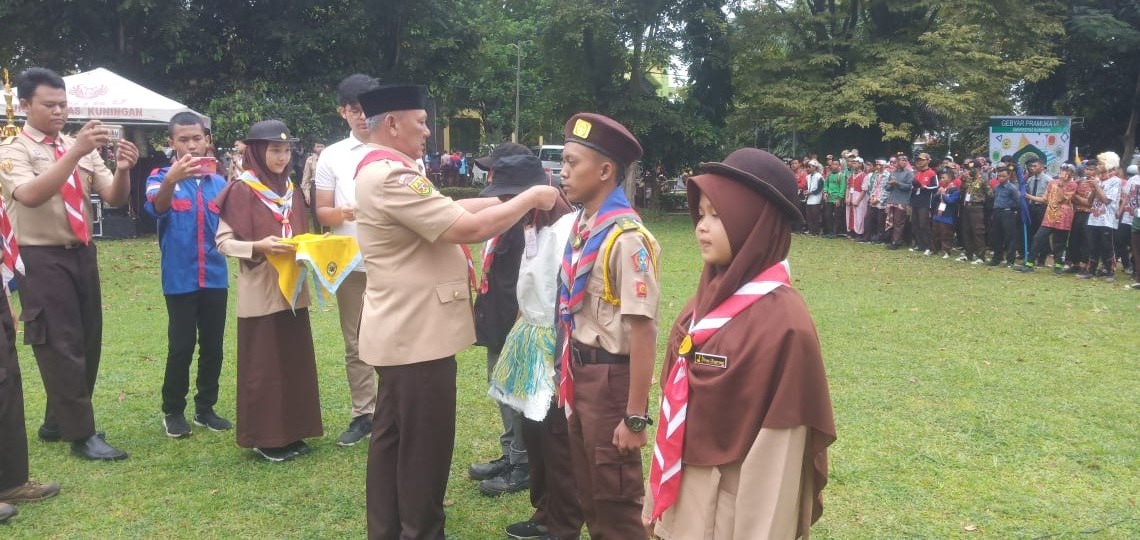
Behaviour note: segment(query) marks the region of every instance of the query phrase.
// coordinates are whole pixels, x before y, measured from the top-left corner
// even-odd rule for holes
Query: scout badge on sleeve
[[[694,355],[694,348],[702,345],[735,316],[777,288],[790,285],[790,271],[787,261],[782,261],[763,271],[698,321],[691,321],[689,333],[685,336],[678,347],[676,360],[663,386],[659,427],[656,434],[649,483],[654,499],[652,519],[656,520],[677,501],[681,480],[682,460],[689,392],[688,370],[690,357]],[[698,353],[695,364],[727,369],[729,359],[722,356]]]

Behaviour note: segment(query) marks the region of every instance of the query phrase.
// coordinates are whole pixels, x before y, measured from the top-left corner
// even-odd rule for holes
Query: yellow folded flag
[[[278,284],[283,296],[295,310],[295,302],[304,286],[305,279],[311,271],[318,292],[318,301],[322,306],[324,297],[329,294],[335,294],[341,283],[362,261],[358,244],[354,237],[343,235],[328,235],[307,233],[281,240],[281,242],[294,245],[296,249],[294,253],[270,254],[266,258],[278,273]]]

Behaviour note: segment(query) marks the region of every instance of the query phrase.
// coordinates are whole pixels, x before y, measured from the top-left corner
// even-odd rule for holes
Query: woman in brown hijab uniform
[[[266,254],[292,252],[294,247],[279,240],[308,232],[304,200],[300,190],[295,190],[288,175],[293,139],[285,125],[276,119],[255,123],[250,129],[242,159],[245,170],[224,189],[215,202],[221,213],[215,242],[222,253],[241,260],[237,285],[237,442],[240,447],[250,448],[269,461],[285,461],[310,451],[303,439],[323,435],[320,410],[314,348],[308,312],[309,298],[307,288],[302,289],[292,309],[278,287],[278,273],[267,260]]]
[[[664,539],[787,539],[806,536],[822,510],[820,493],[827,481],[827,448],[836,438],[828,387],[816,329],[802,297],[791,286],[787,262],[792,230],[801,219],[796,203],[797,184],[791,172],[778,158],[758,149],[747,148],[735,151],[721,163],[707,163],[688,182],[689,206],[705,266],[695,296],[682,310],[670,334],[662,378],[663,397],[644,518],[652,533]]]

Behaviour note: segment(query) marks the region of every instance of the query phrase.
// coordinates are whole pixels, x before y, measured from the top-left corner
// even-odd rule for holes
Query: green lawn
[[[831,448],[831,481],[825,492],[825,513],[813,530],[818,538],[1140,538],[1140,439],[1137,435],[1140,389],[1140,293],[1103,283],[979,267],[843,241],[795,237],[791,259],[795,285],[806,298],[820,331],[840,439]],[[150,238],[100,243],[106,320],[103,364],[95,398],[98,425],[112,443],[132,453],[129,461],[88,464],[70,456],[66,445],[41,443],[34,438],[43,408],[43,390],[30,348],[20,346],[34,479],[61,482],[64,492],[54,500],[21,506],[21,515],[0,528],[0,538],[63,538],[317,538],[364,537],[366,445],[338,449],[334,440],[350,419],[341,345],[336,309],[313,309],[326,436],[311,443],[316,452],[291,463],[269,465],[234,445],[234,434],[198,430],[187,440],[170,440],[162,433],[159,393],[164,365],[166,316],[160,290],[156,241]],[[467,464],[497,456],[498,414],[486,394],[483,350],[473,347],[460,355],[458,433],[448,497],[448,531],[457,539],[503,539],[502,526],[530,516],[526,493],[495,499],[483,497],[466,477]],[[649,221],[664,248],[661,317],[666,328],[695,287],[700,266],[687,218],[669,217]],[[231,314],[219,413],[233,417],[235,324]]]

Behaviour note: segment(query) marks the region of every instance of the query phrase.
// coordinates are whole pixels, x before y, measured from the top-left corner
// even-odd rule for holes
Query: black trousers
[[[820,234],[821,226],[821,214],[822,204],[815,204],[813,205],[806,205],[806,215],[807,229],[809,234],[816,235]]]
[[[7,301],[0,301],[0,491],[22,485],[28,481],[29,468],[28,459],[28,447],[25,427],[24,406],[22,390],[22,381],[15,343],[15,329]]]
[[[1131,241],[1132,229],[1131,224],[1126,224],[1118,221],[1118,226],[1114,233],[1115,244],[1114,245],[1114,253],[1124,267],[1129,269],[1132,265],[1131,262]]]
[[[1032,240],[1030,256],[1026,258],[1026,264],[1034,263],[1039,266],[1044,265],[1047,255],[1052,254],[1054,259],[1054,264],[1058,265],[1062,263],[1065,246],[1068,239],[1069,231],[1054,229],[1042,226],[1037,231]]]
[[[999,209],[995,208],[993,216],[994,241],[992,261],[1000,262],[1003,251],[1007,263],[1011,264],[1015,263],[1016,247],[1018,236],[1017,229],[1020,225],[1016,211],[1009,209]]]
[[[379,383],[370,444],[367,471],[367,505],[368,539],[375,540],[444,540],[445,513],[443,504],[454,449],[456,404],[456,358],[452,356],[441,359],[399,366],[376,367]]]
[[[102,304],[96,245],[91,244],[74,248],[31,246],[19,246],[27,274],[16,278],[22,304],[21,320],[24,324],[24,342],[32,347],[42,378],[47,399],[44,421],[46,426],[59,429],[62,439],[66,441],[84,440],[95,433],[95,420],[91,401],[98,373],[101,356],[102,330]]]
[[[1090,216],[1089,212],[1078,211],[1075,213],[1069,237],[1065,260],[1066,264],[1075,266],[1079,264],[1088,263],[1089,253],[1087,222]]]
[[[1035,237],[1036,233],[1040,228],[1043,221],[1046,208],[1045,204],[1028,203],[1030,219],[1028,230],[1031,239]]]
[[[578,497],[571,460],[567,421],[563,409],[552,403],[544,420],[537,422],[524,418],[522,432],[529,454],[530,499],[535,512],[531,520],[546,527],[549,536],[555,539],[577,538],[580,534],[584,519]]]
[[[913,219],[914,233],[917,250],[927,250],[931,248],[931,240],[932,226],[930,209],[922,206],[913,207]]]
[[[1114,244],[1114,229],[1102,226],[1086,226],[1089,249],[1089,273],[1095,275],[1098,265],[1102,265],[1104,270],[1108,274],[1113,274],[1115,265]]]
[[[165,296],[168,318],[168,353],[162,393],[162,410],[164,414],[183,413],[187,404],[186,398],[189,388],[190,369],[196,344],[199,352],[196,385],[197,392],[194,399],[196,412],[212,411],[218,399],[219,379],[223,358],[223,340],[227,311],[228,289],[202,289],[191,293]]]

